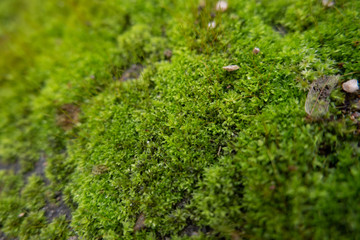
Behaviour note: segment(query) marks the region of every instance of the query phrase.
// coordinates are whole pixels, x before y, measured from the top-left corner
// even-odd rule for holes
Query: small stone
[[[228,9],[228,5],[227,1],[218,1],[216,5],[216,11],[224,12]]]
[[[202,14],[200,13],[205,9],[206,5],[206,1],[205,0],[201,0],[199,1],[198,10],[198,14]]]
[[[172,55],[172,51],[170,49],[166,49],[164,52],[164,55],[166,59],[171,59]]]
[[[216,27],[216,23],[217,22],[213,21],[208,24],[208,28],[213,29]]]
[[[359,90],[358,80],[354,79],[350,80],[342,84],[342,86],[343,90],[349,93],[353,93]]]
[[[240,67],[237,65],[230,65],[228,66],[224,66],[223,69],[229,72],[238,70]]]
[[[323,6],[328,7],[333,7],[335,4],[335,2],[330,0],[322,0],[322,2]]]
[[[201,9],[205,8],[206,4],[206,1],[204,0],[200,0],[199,3],[199,8],[203,8]]]
[[[260,53],[260,49],[256,47],[253,49],[253,54],[256,55],[259,53]]]

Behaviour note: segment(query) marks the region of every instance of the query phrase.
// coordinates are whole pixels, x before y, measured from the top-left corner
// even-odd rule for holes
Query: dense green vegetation
[[[340,84],[347,80],[360,78],[360,0],[337,0],[332,8],[324,6],[320,0],[231,0],[225,12],[215,11],[216,1],[145,0],[60,0],[54,1],[26,0],[1,0],[0,8],[0,239],[278,239],[356,239],[360,237],[360,165],[358,95],[345,93]],[[339,81],[329,97],[329,111],[320,117],[307,116],[304,106],[310,84],[320,77],[337,75]],[[221,67],[233,64],[239,65],[238,71],[228,72]],[[261,50],[257,55],[252,52],[255,46]],[[217,27],[208,27],[213,20]]]

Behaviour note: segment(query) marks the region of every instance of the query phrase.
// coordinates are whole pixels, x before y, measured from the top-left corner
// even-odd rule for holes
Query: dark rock
[[[132,79],[137,79],[140,75],[144,67],[142,65],[138,64],[133,64],[130,68],[123,73],[120,79],[122,81],[126,81]]]

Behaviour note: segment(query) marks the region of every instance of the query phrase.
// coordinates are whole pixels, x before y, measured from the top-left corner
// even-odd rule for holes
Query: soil
[[[15,172],[13,173],[18,173],[20,171],[21,167],[18,161],[14,163],[8,164],[2,163],[0,160],[0,170],[11,170]],[[1,237],[0,239],[1,240]]]

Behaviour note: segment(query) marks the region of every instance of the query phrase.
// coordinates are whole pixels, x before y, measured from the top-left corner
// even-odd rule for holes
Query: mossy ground
[[[324,7],[320,0],[256,0],[229,1],[229,9],[223,13],[214,11],[216,1],[210,0],[200,9],[198,1],[162,0],[133,1],[107,0],[76,1],[2,0],[0,7],[0,239],[285,239],[356,239],[360,237],[360,159],[358,122],[348,113],[358,111],[347,103],[352,96],[341,91],[341,83],[349,79],[360,78],[360,2],[356,0],[337,0],[334,7]],[[339,75],[341,80],[331,96],[329,112],[320,119],[308,119],[304,109],[308,87],[317,77]],[[221,67],[235,63],[241,68],[234,72],[226,72]],[[127,79],[133,74],[127,70],[143,70],[137,79]],[[216,28],[207,27],[210,21],[216,21]],[[253,47],[261,48],[258,55],[252,53]]]

